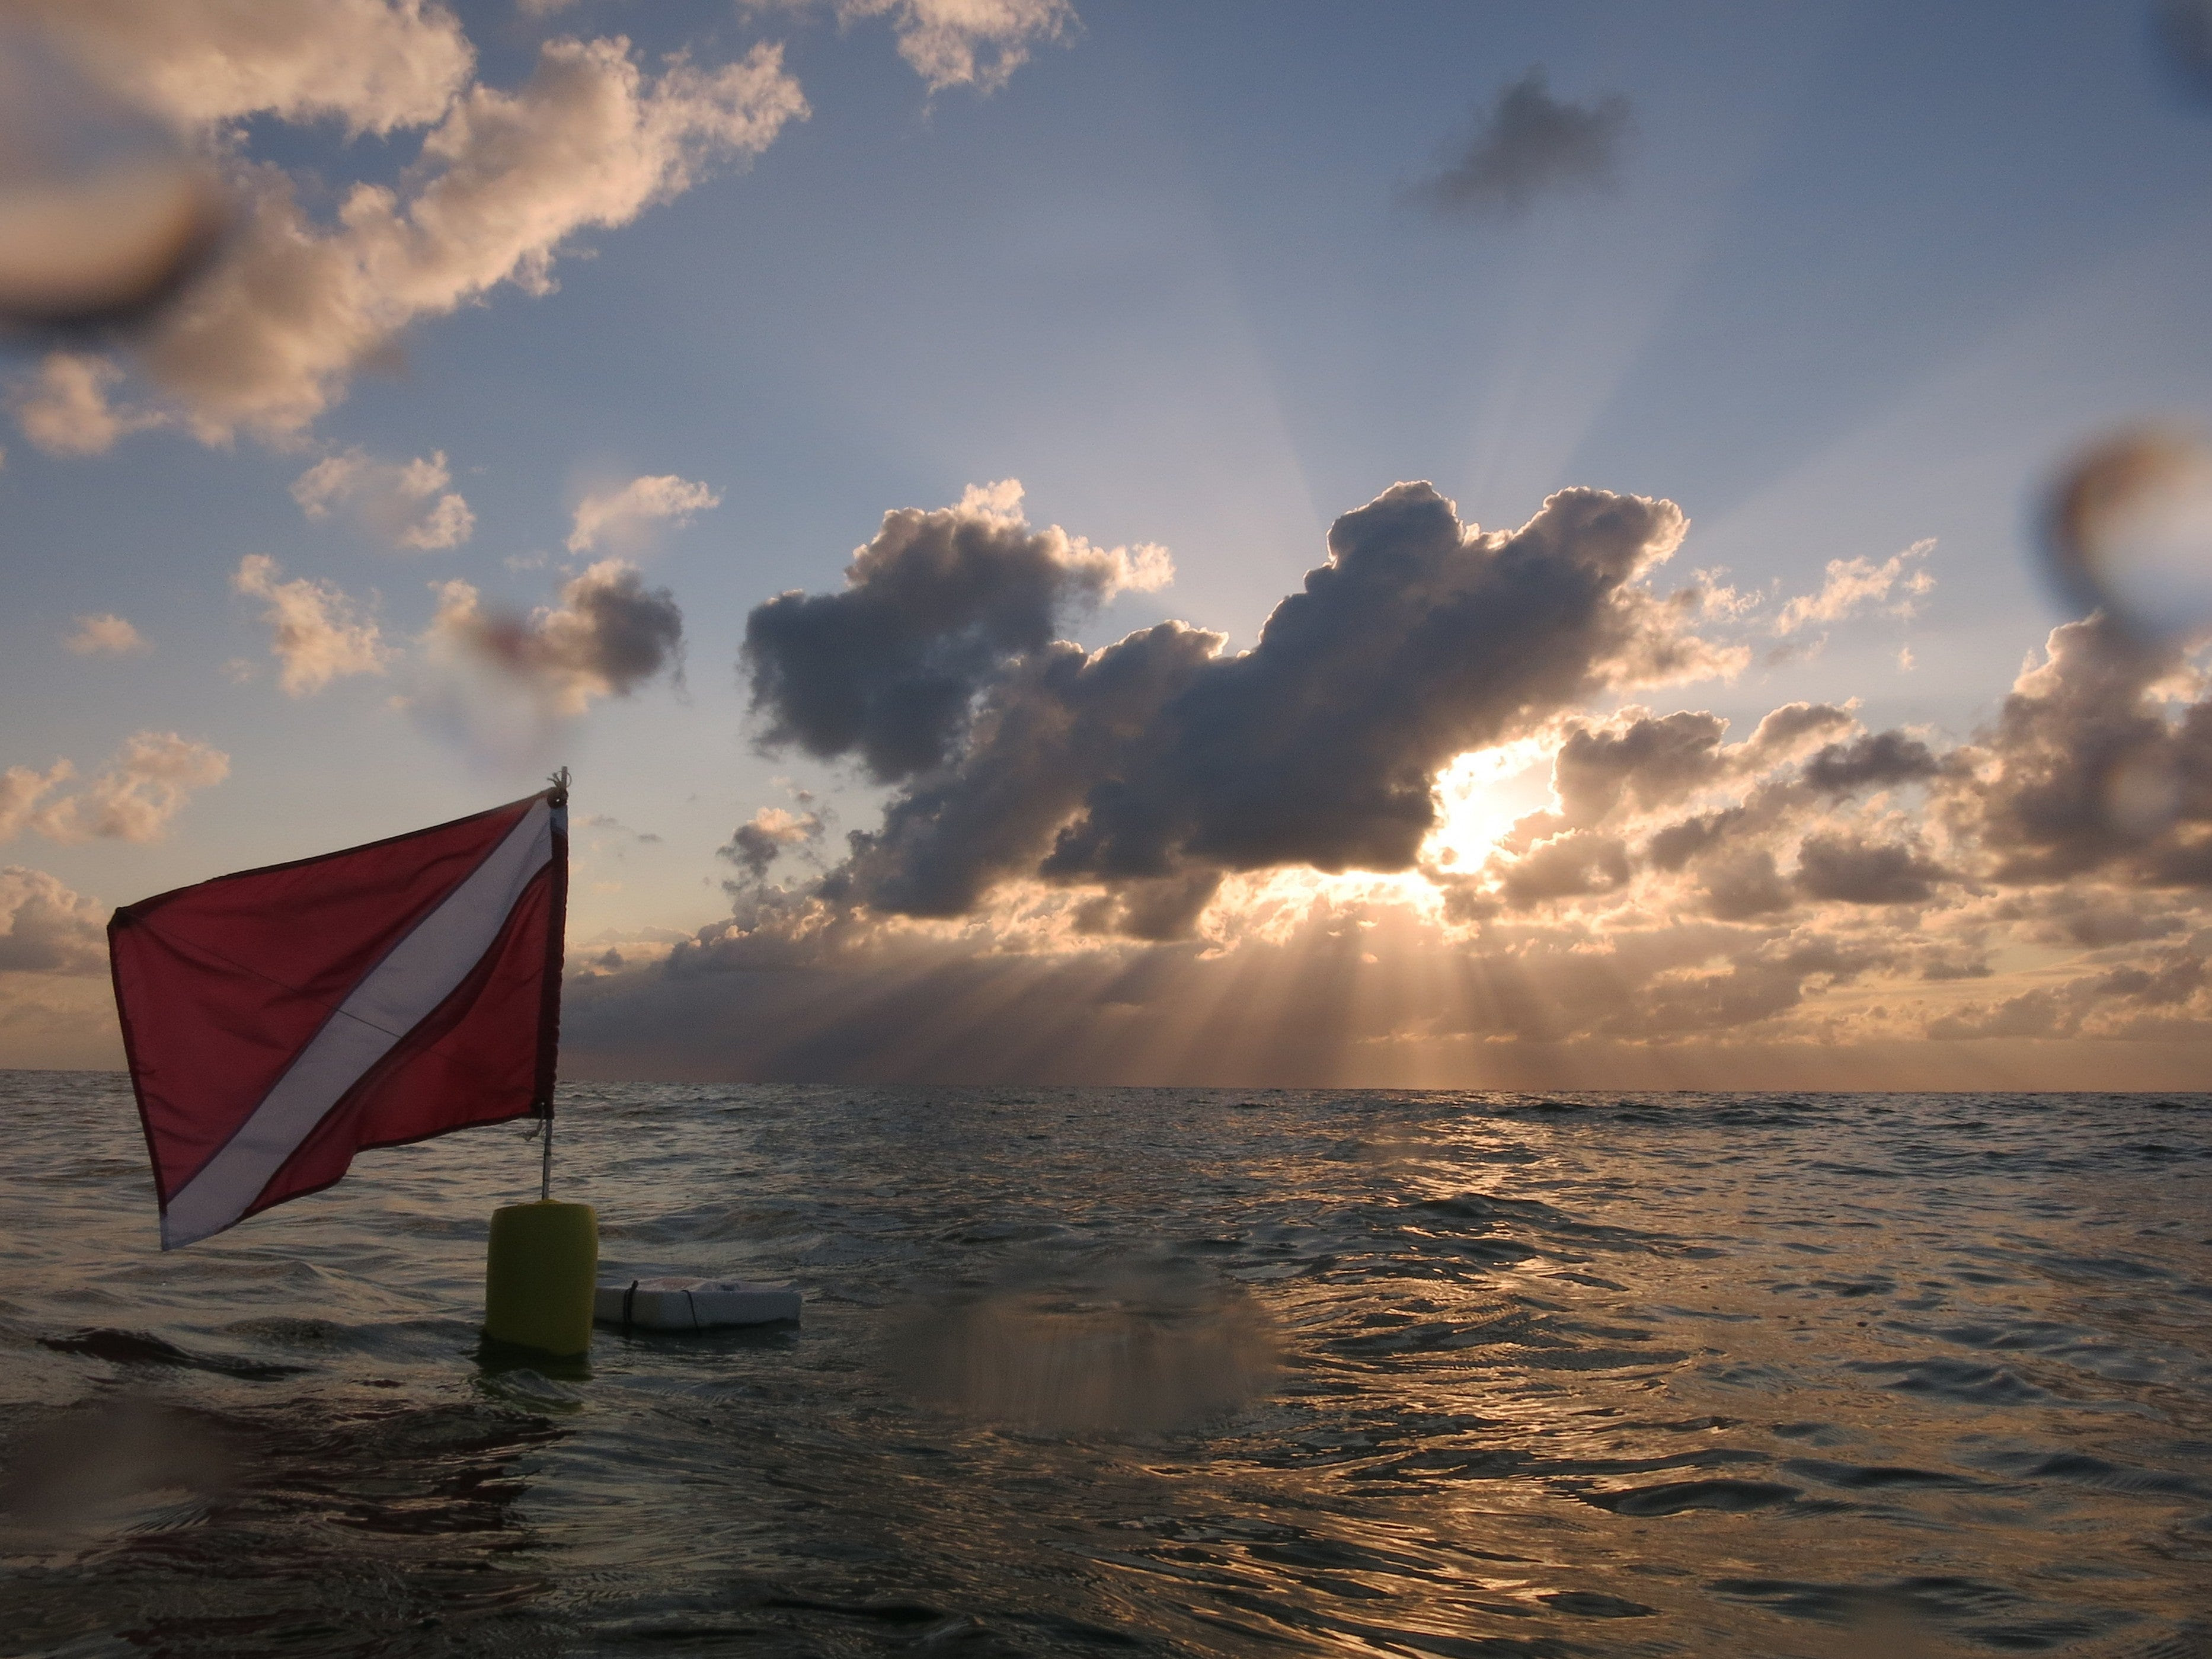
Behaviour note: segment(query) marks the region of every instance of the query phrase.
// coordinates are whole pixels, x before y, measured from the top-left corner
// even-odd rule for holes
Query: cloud
[[[541,688],[551,704],[562,714],[580,714],[594,697],[629,695],[666,669],[680,672],[683,614],[668,588],[645,589],[638,568],[617,559],[594,563],[562,587],[557,606],[542,607],[525,619],[483,611],[477,589],[460,580],[439,585],[440,603],[431,629],[432,640],[456,645]]]
[[[1437,818],[1435,776],[1455,756],[1537,730],[1596,690],[1714,677],[1740,668],[1745,654],[1698,638],[1640,580],[1673,553],[1686,525],[1674,504],[1590,490],[1561,491],[1518,531],[1480,532],[1428,484],[1401,484],[1334,524],[1328,560],[1273,611],[1252,651],[1223,656],[1223,636],[1169,621],[1092,653],[1053,636],[1057,621],[1165,573],[1149,559],[1029,527],[1004,501],[975,490],[953,510],[892,513],[835,595],[781,595],[748,617],[745,655],[765,744],[860,759],[874,778],[905,785],[822,890],[839,901],[916,917],[963,915],[1015,878],[1104,889],[1121,899],[1116,926],[1186,933],[1224,873],[1296,865],[1324,871],[1411,869]]]
[[[1415,195],[1439,212],[1517,216],[1545,195],[1606,187],[1613,183],[1632,120],[1627,99],[1614,94],[1587,106],[1552,98],[1543,68],[1534,67],[1502,90],[1486,118],[1479,120],[1468,137],[1451,152],[1440,171],[1418,185]]]
[[[705,484],[687,481],[673,474],[637,477],[617,489],[588,495],[576,508],[566,549],[575,553],[593,551],[611,542],[627,550],[634,550],[653,522],[666,520],[679,527],[689,523],[692,514],[720,506],[721,496]]]
[[[575,820],[580,827],[603,830],[624,838],[627,842],[641,845],[661,844],[664,839],[659,833],[635,830],[610,814],[591,814]]]
[[[956,507],[933,511],[905,509],[886,514],[878,537],[855,552],[842,592],[815,596],[791,591],[755,609],[747,618],[744,653],[755,708],[768,717],[762,740],[769,746],[794,745],[822,759],[855,752],[876,779],[892,782],[945,762],[967,734],[972,702],[983,686],[1052,644],[1058,624],[1128,590],[1152,591],[1170,580],[1173,568],[1164,548],[1101,549],[1054,526],[1034,531],[1022,516],[1018,481],[969,488]]]
[[[134,734],[102,771],[79,791],[55,800],[33,815],[32,823],[46,836],[65,844],[78,844],[95,839],[118,839],[141,843],[161,840],[195,791],[218,784],[229,775],[229,757],[213,746],[173,733],[147,731]]]
[[[625,226],[647,207],[681,194],[714,166],[750,159],[807,108],[774,46],[759,46],[740,61],[708,70],[680,58],[647,76],[623,38],[545,42],[530,79],[514,93],[462,80],[466,62],[418,53],[422,74],[370,74],[373,61],[345,64],[348,33],[283,27],[274,33],[299,62],[248,52],[215,17],[235,8],[182,7],[178,31],[202,44],[195,60],[225,65],[243,52],[234,86],[147,94],[216,121],[262,107],[294,119],[326,110],[368,131],[434,123],[398,185],[355,184],[327,228],[307,216],[291,177],[271,164],[234,161],[230,181],[238,219],[224,259],[183,296],[134,352],[135,359],[203,442],[228,443],[242,429],[276,442],[294,441],[412,321],[447,313],[506,283],[544,295],[557,254],[580,231]],[[75,423],[53,396],[24,404],[50,437],[86,453],[106,446],[126,427],[97,420],[79,385]],[[341,8],[346,19],[398,18],[416,46],[439,39],[451,19],[431,8],[362,3]],[[102,37],[119,63],[148,50],[156,33],[116,27]]]
[[[76,775],[74,768],[67,759],[58,759],[43,774],[28,766],[15,765],[0,773],[0,843],[9,840],[32,822],[36,804]]]
[[[2212,102],[2212,0],[2160,0],[2154,13],[2154,42],[2179,88],[2192,98]]]
[[[405,701],[425,726],[495,769],[515,773],[549,763],[564,729],[599,697],[628,696],[665,672],[681,682],[684,617],[670,589],[646,587],[637,567],[613,558],[595,563],[562,585],[556,604],[522,614],[487,608],[474,585],[458,579],[432,585],[438,596],[436,612],[422,641],[414,689]]]
[[[2164,423],[2124,429],[2089,446],[2070,460],[2046,505],[2042,543],[2051,572],[2061,591],[2084,611],[2101,610],[2149,647],[2202,636],[2212,623],[2212,592],[2205,580],[2206,550],[2212,546],[2212,436],[2185,424]]]
[[[1065,40],[1078,25],[1077,14],[1069,0],[830,0],[842,23],[880,17],[889,18],[900,55],[934,93],[955,86],[971,86],[981,94],[998,90],[1028,60],[1033,46]],[[741,0],[751,10],[803,11],[813,9],[819,0]]]
[[[238,0],[167,0],[150,7],[129,0],[18,0],[17,17],[35,23],[89,76],[116,95],[189,130],[264,113],[292,123],[336,118],[354,136],[429,124],[442,114],[474,70],[474,52],[451,11],[424,0],[291,0],[277,8],[238,3]]]
[[[43,872],[14,866],[0,867],[0,972],[95,975],[106,970],[106,910]]]
[[[356,447],[319,461],[294,481],[290,492],[309,519],[328,518],[335,507],[349,509],[373,532],[398,547],[423,550],[446,550],[465,544],[474,532],[475,517],[463,496],[449,489],[451,476],[443,451],[400,465],[377,460]]]
[[[717,849],[717,854],[740,866],[754,882],[764,882],[769,866],[787,848],[808,845],[820,840],[825,828],[822,816],[817,812],[794,813],[784,808],[763,807],[750,821],[738,825],[731,842]]]
[[[280,661],[279,684],[289,696],[300,697],[315,694],[340,677],[385,673],[394,653],[382,641],[379,627],[360,605],[335,586],[303,577],[283,582],[276,561],[264,555],[246,555],[231,580],[238,593],[267,601],[262,617],[271,630],[270,651]]]
[[[147,651],[151,647],[132,623],[124,618],[108,612],[77,617],[77,630],[64,639],[64,646],[75,654],[89,655],[103,653],[120,655]]]
[[[869,1079],[1566,1087],[2191,1086],[2212,1044],[2212,672],[2176,645],[2146,647],[2099,617],[2055,629],[1986,726],[1966,737],[1862,726],[1857,704],[1797,701],[1771,708],[1741,738],[1711,709],[1647,707],[1652,685],[1736,668],[1774,623],[1654,586],[1684,525],[1668,502],[1564,490],[1519,529],[1480,532],[1427,485],[1399,485],[1332,527],[1329,556],[1241,654],[1188,623],[1164,621],[1090,651],[1063,637],[1138,562],[1026,524],[1014,490],[975,491],[956,508],[890,514],[834,592],[781,595],[755,610],[744,661],[764,738],[858,769],[887,789],[881,815],[827,872],[771,886],[776,859],[830,839],[810,811],[763,810],[724,846],[732,913],[685,939],[612,940],[574,988],[564,1029],[580,1067],[604,1074]],[[1911,599],[1914,553],[1837,571],[1805,607],[1836,617]]]
[[[1811,623],[1837,622],[1868,609],[1887,606],[1893,616],[1910,617],[1915,612],[1917,599],[1933,590],[1936,580],[1925,568],[1907,568],[1913,562],[1925,558],[1936,544],[1932,538],[1917,542],[1879,565],[1863,557],[1832,560],[1826,566],[1826,580],[1819,593],[1790,599],[1777,617],[1772,630],[1780,636],[1795,633]]]
[[[1815,790],[1832,796],[1933,779],[1942,769],[1927,744],[1901,732],[1863,734],[1848,744],[1827,744],[1806,763],[1802,775],[1805,782]]]
[[[108,391],[123,379],[123,370],[104,358],[79,353],[58,351],[47,354],[33,376],[17,381],[10,394],[10,405],[25,435],[37,447],[50,454],[77,456],[104,453],[126,433],[162,424],[165,417],[156,412],[114,405]]]
[[[1948,760],[1957,777],[1944,799],[1953,833],[1978,848],[1988,880],[2020,884],[2053,882],[2093,872],[2131,886],[2212,887],[2212,699],[2174,702],[2179,653],[2140,647],[2102,614],[2052,630],[2045,659],[2022,671],[1991,728]]]
[[[1060,40],[1075,21],[1074,8],[1065,0],[842,0],[842,9],[850,15],[890,15],[902,58],[936,91],[957,85],[969,85],[984,93],[999,88],[1028,59],[1032,44]]]
[[[1711,714],[1684,711],[1661,718],[1639,716],[1626,726],[1609,729],[1583,726],[1572,729],[1554,760],[1555,785],[1564,817],[1568,823],[1587,825],[1601,822],[1626,800],[1646,809],[1673,803],[1718,776],[1724,767],[1720,755],[1727,723]]]
[[[1869,842],[1851,836],[1832,835],[1808,836],[1800,846],[1797,882],[1808,896],[1857,905],[1921,903],[1928,900],[1949,873],[1903,842]]]

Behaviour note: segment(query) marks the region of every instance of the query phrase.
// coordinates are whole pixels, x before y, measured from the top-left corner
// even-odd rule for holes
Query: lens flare
[[[2212,629],[2212,441],[2199,428],[2160,424],[2124,431],[2089,447],[2070,464],[2051,498],[2045,541],[2053,574],[2068,600],[2086,608],[2101,608],[2140,642],[2159,646],[2191,638]]]
[[[2179,86],[2191,98],[2212,104],[2212,0],[2163,0],[2153,14],[2153,44]]]
[[[222,195],[211,173],[151,124],[103,98],[64,62],[19,32],[0,31],[0,324],[42,331],[79,331],[142,324],[157,314],[203,268],[222,235],[227,216]]]

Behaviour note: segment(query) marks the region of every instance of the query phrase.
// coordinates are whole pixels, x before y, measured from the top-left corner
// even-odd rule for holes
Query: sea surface
[[[2212,1655],[2212,1099],[2133,1096],[1539,1095],[610,1085],[563,1091],[555,1191],[599,1207],[604,1279],[674,1272],[796,1281],[806,1297],[801,1324],[702,1337],[599,1334],[586,1364],[485,1352],[477,1328],[488,1214],[537,1193],[538,1149],[511,1125],[364,1156],[342,1185],[164,1256],[126,1080],[106,1073],[0,1073],[6,1184],[0,1207],[0,1651],[11,1655]]]

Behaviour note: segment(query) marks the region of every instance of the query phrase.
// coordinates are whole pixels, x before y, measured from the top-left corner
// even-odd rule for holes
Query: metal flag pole
[[[555,1105],[551,1042],[557,1030],[562,922],[565,916],[565,818],[570,773],[564,766],[550,778],[539,810],[550,810],[556,853],[552,923],[548,934],[541,1048],[535,1128],[542,1136],[539,1200],[508,1206],[494,1212],[487,1251],[484,1334],[495,1345],[568,1357],[588,1352],[594,1311],[597,1240],[597,1216],[590,1205],[554,1201],[551,1194]]]
[[[554,1125],[554,1103],[550,1090],[541,1103],[542,1117],[541,1202],[550,1202],[550,1186],[552,1166]],[[548,803],[556,808],[566,808],[571,778],[570,769],[563,764],[546,780],[551,787]]]

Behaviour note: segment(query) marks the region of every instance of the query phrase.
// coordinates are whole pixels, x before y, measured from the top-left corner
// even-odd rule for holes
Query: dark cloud
[[[2212,0],[2157,0],[2152,12],[2154,44],[2179,86],[2191,97],[2212,106]]]
[[[2019,928],[2025,937],[2039,943],[2064,945],[2093,949],[2168,938],[2187,927],[2186,920],[2161,904],[2161,896],[2056,888],[2014,895],[1992,909],[1993,917]]]
[[[766,746],[794,745],[822,759],[856,754],[878,781],[898,781],[945,763],[963,743],[978,693],[1003,677],[1011,663],[1047,648],[1064,623],[1126,587],[1159,586],[1168,571],[1158,549],[1098,550],[1054,526],[1033,531],[1014,510],[1020,491],[1003,486],[970,492],[958,507],[934,511],[908,509],[887,513],[878,537],[855,553],[842,592],[786,592],[749,614],[744,651],[755,711],[766,718],[761,738]]]
[[[1717,919],[1734,921],[1778,915],[1793,908],[1795,896],[1779,874],[1772,850],[1764,847],[1745,847],[1700,860],[1698,867],[1704,913]]]
[[[769,867],[786,849],[810,845],[820,840],[826,828],[822,813],[811,811],[795,813],[781,808],[763,808],[752,818],[737,827],[730,842],[717,849],[718,855],[739,866],[755,884],[765,881]]]
[[[1617,838],[1583,831],[1573,831],[1542,842],[1506,869],[1500,886],[1509,906],[1522,909],[1547,901],[1613,890],[1627,884],[1632,872],[1626,845]]]
[[[1797,882],[1802,890],[1813,898],[1857,905],[1918,903],[1927,902],[1939,884],[1949,878],[1947,871],[1902,842],[1870,842],[1850,835],[1823,834],[1808,836],[1800,846]]]
[[[1993,977],[1995,970],[1986,960],[1968,958],[1938,954],[1930,957],[1922,966],[1921,977],[1926,981],[1937,983]]]
[[[2183,1086],[2211,1042],[2212,724],[2198,671],[2175,652],[2146,652],[2095,618],[2058,629],[1987,727],[1963,745],[1860,726],[1850,706],[1800,702],[1773,709],[1738,744],[1710,710],[1584,712],[1597,696],[1742,662],[1686,630],[1699,608],[1653,598],[1644,580],[1680,532],[1671,506],[1589,490],[1565,491],[1518,531],[1477,532],[1427,485],[1400,485],[1334,526],[1328,557],[1235,656],[1218,635],[1165,621],[1094,652],[1054,635],[1118,581],[1079,574],[999,497],[897,522],[833,603],[787,595],[763,611],[815,605],[822,632],[775,637],[774,672],[755,681],[764,725],[891,778],[882,816],[817,879],[770,885],[777,859],[827,840],[811,814],[770,808],[730,838],[732,915],[687,940],[643,939],[577,971],[574,1048],[604,1074],[800,1079],[1411,1085],[1464,1077],[1493,1086],[1976,1086],[1996,1062],[2054,1086]],[[898,760],[896,690],[941,672],[960,695],[923,745]],[[1539,749],[1550,750],[1553,799],[1498,835],[1498,823]],[[1877,791],[1924,789],[1910,822]],[[987,590],[1002,568],[1018,602],[998,613]],[[864,682],[841,706],[830,672],[843,665]],[[895,616],[866,592],[880,579],[904,594]],[[1450,866],[1414,862],[1439,827]],[[868,628],[886,648],[872,659],[851,642]]]
[[[2052,883],[2093,872],[2141,886],[2212,887],[2212,700],[2172,707],[2166,696],[2182,665],[2174,651],[2145,649],[2100,614],[2052,630],[2046,661],[2021,675],[1990,728],[1951,758],[1957,777],[1946,789],[1944,806],[1956,837],[1980,849],[1991,880],[2009,884]]]
[[[1734,1030],[1771,1019],[1801,1005],[1810,988],[1847,983],[1889,963],[1893,954],[1880,946],[1849,944],[1818,935],[1795,934],[1779,937],[1733,954],[1723,967],[1668,977],[1652,986],[1645,997],[1619,1000],[1607,1028],[1643,1037],[1679,1038],[1701,1032]]]
[[[13,866],[0,868],[0,972],[92,974],[104,972],[106,965],[105,911],[43,871]]]
[[[1748,741],[1729,748],[1723,743],[1728,722],[1708,712],[1681,711],[1658,718],[1634,710],[1626,725],[1577,726],[1571,732],[1553,760],[1553,788],[1561,805],[1559,814],[1536,814],[1527,821],[1532,835],[1565,825],[1591,827],[1626,807],[1648,813],[1675,805],[1705,788],[1763,772],[1830,732],[1856,725],[1849,711],[1829,705],[1799,702],[1772,711],[1762,719]],[[1662,868],[1674,869],[1727,824],[1740,822],[1736,817],[1693,819],[1661,833],[1651,847]]]
[[[1542,67],[1534,67],[1503,89],[1486,116],[1480,117],[1468,139],[1453,149],[1441,170],[1416,187],[1416,198],[1441,212],[1518,216],[1545,194],[1606,187],[1613,183],[1632,120],[1627,99],[1614,94],[1585,106],[1552,97]]]
[[[629,695],[666,669],[681,677],[683,611],[667,587],[646,588],[641,570],[625,561],[609,559],[594,563],[562,586],[558,605],[526,616],[483,609],[478,591],[464,580],[440,584],[441,602],[429,634],[432,646],[452,659],[490,667],[564,714],[580,714],[593,696]]]
[[[2172,1036],[2203,1030],[2207,972],[2204,957],[2189,947],[2176,946],[2149,953],[2140,962],[2079,975],[2056,986],[2034,988],[1993,1004],[1972,1004],[1929,1023],[1928,1036],[1937,1039]]]
[[[439,602],[416,667],[411,711],[428,729],[502,772],[532,771],[556,760],[568,723],[605,696],[629,696],[664,672],[681,684],[684,635],[682,610],[667,587],[647,588],[636,566],[611,558],[592,564],[562,584],[555,604],[524,614],[486,606],[475,586],[459,578],[435,584]]]
[[[1672,803],[1714,780],[1723,769],[1718,757],[1727,723],[1709,713],[1680,712],[1661,718],[1640,717],[1625,728],[1610,731],[1585,727],[1571,732],[1554,761],[1554,784],[1565,817],[1572,823],[1599,823],[1626,799],[1646,810]]]
[[[1926,744],[1894,730],[1863,735],[1849,744],[1830,743],[1807,762],[1802,773],[1804,781],[1817,792],[1837,797],[1863,790],[1928,780],[1938,775],[1941,766]]]
[[[1679,871],[1694,859],[1714,848],[1730,830],[1751,820],[1742,807],[1731,808],[1698,814],[1665,827],[1655,833],[1645,844],[1645,855],[1656,869],[1667,872]]]
[[[563,607],[546,619],[540,631],[540,653],[546,662],[574,677],[596,680],[614,695],[627,696],[667,668],[680,673],[683,623],[680,608],[667,587],[647,589],[636,568],[610,563],[595,566],[562,589]]]
[[[1220,635],[1165,622],[1094,653],[1046,636],[1069,592],[1066,558],[1034,547],[1025,526],[967,526],[957,514],[894,514],[842,595],[781,597],[752,613],[747,652],[766,742],[861,757],[878,777],[908,781],[822,890],[835,900],[919,917],[967,914],[1000,881],[1020,875],[1127,893],[1121,924],[1144,935],[1190,925],[1219,873],[1297,865],[1325,871],[1409,869],[1437,817],[1435,775],[1455,756],[1533,729],[1600,688],[1705,675],[1734,665],[1637,580],[1674,549],[1684,523],[1674,504],[1583,489],[1559,492],[1520,530],[1486,533],[1461,523],[1451,503],[1426,483],[1399,484],[1331,527],[1328,560],[1276,608],[1252,650],[1224,657]],[[891,609],[873,591],[896,576],[900,602]],[[1016,598],[1001,608],[991,585],[1003,575]]]

